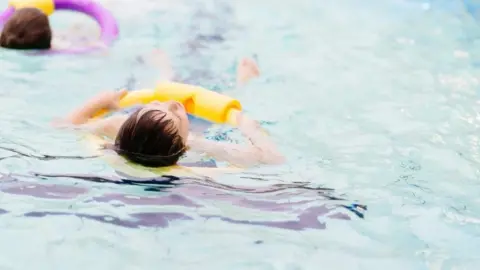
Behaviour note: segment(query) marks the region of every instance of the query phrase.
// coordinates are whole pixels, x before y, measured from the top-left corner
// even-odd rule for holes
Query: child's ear
[[[115,151],[116,148],[114,144],[110,143],[106,143],[100,146],[101,151],[102,150],[111,150]]]

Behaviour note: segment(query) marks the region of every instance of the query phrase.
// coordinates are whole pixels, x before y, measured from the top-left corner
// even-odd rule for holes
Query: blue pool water
[[[299,269],[478,269],[480,241],[479,178],[479,93],[478,4],[474,1],[354,0],[320,1],[235,1],[139,1],[112,0],[103,2],[119,19],[121,38],[109,53],[96,56],[30,57],[4,50],[0,52],[0,175],[0,252],[1,269]],[[118,174],[100,159],[86,159],[89,154],[77,133],[54,130],[49,123],[100,90],[131,85],[138,88],[152,86],[160,72],[151,65],[139,63],[139,56],[148,60],[151,50],[160,48],[170,54],[180,75],[240,99],[249,114],[262,122],[288,158],[288,166],[264,168],[211,180],[160,178],[156,181],[138,182]],[[241,89],[233,89],[231,83],[237,58],[258,55],[262,77]],[[53,25],[57,30],[75,22],[85,22],[87,29],[94,24],[80,15],[65,13],[52,16]],[[214,128],[207,135],[219,139],[237,139],[237,134]],[[101,182],[109,180],[122,180],[116,184]],[[61,158],[57,156],[75,156],[84,158]]]

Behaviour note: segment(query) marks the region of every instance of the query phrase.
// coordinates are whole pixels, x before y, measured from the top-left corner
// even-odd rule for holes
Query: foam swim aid
[[[214,123],[235,125],[234,112],[242,111],[242,106],[238,100],[229,97],[213,91],[197,86],[187,84],[172,82],[164,82],[157,85],[155,89],[143,89],[130,92],[120,100],[119,105],[121,108],[125,108],[140,104],[147,104],[154,101],[166,102],[164,101],[174,100],[183,104],[189,114],[199,117]],[[102,117],[108,111],[101,111],[96,114],[94,118]]]
[[[9,0],[8,6],[0,15],[0,30],[3,26],[14,13],[16,9],[27,8],[36,8],[40,10],[48,16],[59,10],[67,10],[82,13],[94,19],[99,25],[101,29],[101,33],[100,40],[107,46],[111,45],[118,37],[119,32],[116,20],[110,12],[98,3],[97,3],[92,0]],[[58,50],[58,49],[48,51],[51,53],[85,53],[97,49],[97,47],[81,47],[75,48]]]
[[[237,100],[213,91],[197,86],[187,84],[171,82],[165,82],[157,85],[155,89],[146,89],[131,91],[119,101],[120,108],[126,108],[140,104],[147,104],[154,101],[166,102],[164,101],[174,100],[183,104],[189,114],[219,124],[229,124],[235,126],[236,122],[235,113],[242,110],[241,103]],[[136,177],[156,177],[167,174],[178,176],[211,176],[224,173],[238,172],[242,170],[236,167],[210,168],[194,166],[184,166],[178,165],[169,167],[155,168],[148,168],[134,164],[117,155],[104,154],[106,160],[112,167],[129,175]],[[103,139],[89,134],[87,138],[92,151],[99,153],[100,146],[106,143]],[[95,121],[110,112],[106,110],[98,112],[90,121]]]

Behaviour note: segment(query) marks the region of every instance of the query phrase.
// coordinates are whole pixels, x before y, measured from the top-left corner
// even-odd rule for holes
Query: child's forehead
[[[145,105],[141,104],[139,105],[135,105],[130,107],[124,108],[121,110],[120,111],[120,112],[130,114],[135,112],[145,107]]]
[[[107,115],[112,115],[123,114],[130,115],[138,111],[144,107],[146,105],[141,104],[140,105],[136,105],[129,107],[120,109],[120,110],[113,112]]]

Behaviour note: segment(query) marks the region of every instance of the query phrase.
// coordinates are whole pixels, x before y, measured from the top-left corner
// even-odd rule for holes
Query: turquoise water
[[[412,1],[390,0],[358,1],[351,0],[278,2],[240,1],[228,5],[219,1],[112,1],[104,2],[118,18],[122,36],[110,53],[102,55],[43,58],[29,58],[6,50],[0,53],[1,82],[0,145],[33,156],[1,159],[1,214],[0,268],[8,269],[185,269],[478,269],[480,262],[478,258],[480,213],[478,209],[479,152],[478,65],[478,26],[475,12],[466,8],[464,1]],[[160,185],[120,185],[92,182],[70,177],[31,177],[32,172],[47,174],[86,174],[106,178],[115,176],[115,172],[100,159],[48,159],[40,155],[89,156],[77,133],[53,130],[48,123],[100,90],[122,87],[134,79],[138,88],[152,85],[159,73],[152,65],[138,63],[137,57],[147,56],[154,48],[161,48],[171,55],[180,74],[208,71],[220,79],[214,80],[197,77],[199,83],[222,91],[240,99],[251,116],[262,121],[288,158],[288,165],[278,168],[261,168],[248,173],[215,179],[221,186],[208,181],[191,180],[159,193]],[[254,54],[258,56],[262,77],[243,89],[229,90],[236,59]],[[68,13],[52,17],[54,28],[65,28],[66,23],[83,22],[86,18]],[[368,205],[363,219],[345,209],[333,206],[353,202]],[[223,36],[223,42],[199,43],[192,38],[198,34]],[[272,223],[300,220],[288,228],[273,228]],[[294,182],[307,182],[312,189],[286,186]],[[314,209],[320,210],[317,222],[309,220]],[[330,192],[311,190],[319,186],[335,190]],[[345,202],[326,199],[327,195],[344,198]],[[14,152],[4,150],[0,157],[10,157]],[[209,135],[225,136],[215,128]]]

